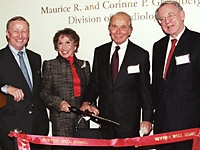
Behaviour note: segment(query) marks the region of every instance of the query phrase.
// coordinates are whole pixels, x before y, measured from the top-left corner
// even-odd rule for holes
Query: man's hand
[[[90,102],[83,102],[82,107],[81,105],[80,110],[84,111],[88,110],[90,112],[94,113],[95,116],[99,115],[99,110],[94,106],[92,106],[88,103]]]
[[[140,123],[140,130],[143,130],[144,134],[145,135],[149,134],[151,132],[152,128],[152,123],[147,121],[144,121]]]
[[[18,102],[24,99],[24,94],[22,90],[23,89],[16,88],[12,86],[8,85],[10,86],[7,86],[6,90],[8,91],[6,92],[14,97],[14,101]]]

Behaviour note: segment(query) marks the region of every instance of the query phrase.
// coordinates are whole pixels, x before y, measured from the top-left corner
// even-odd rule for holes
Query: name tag
[[[137,73],[139,73],[140,72],[139,65],[140,64],[136,65],[128,66],[127,70],[128,72],[128,74]]]
[[[185,54],[187,55],[177,56],[175,57],[176,63],[176,65],[180,65],[184,64],[191,63],[190,60],[190,55],[189,54]]]

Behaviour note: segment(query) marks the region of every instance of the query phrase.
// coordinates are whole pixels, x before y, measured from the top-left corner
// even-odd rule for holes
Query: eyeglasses
[[[161,17],[156,20],[161,24],[162,24],[167,20],[171,21],[172,20],[175,18],[176,14],[172,13],[167,13],[169,14],[165,17]]]

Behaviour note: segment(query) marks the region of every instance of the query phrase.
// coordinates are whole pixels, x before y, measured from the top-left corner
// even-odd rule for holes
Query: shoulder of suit
[[[1,49],[0,48],[0,53],[4,53],[5,51],[9,50],[8,46],[5,47]]]
[[[195,31],[189,30],[190,29],[186,30],[186,34],[189,33],[192,37],[190,38],[193,38],[197,40],[200,40],[200,33]]]
[[[113,42],[107,42],[109,43],[105,43],[101,45],[96,47],[95,49],[103,49],[107,47],[111,47],[112,43]]]
[[[127,49],[129,49],[129,46],[131,50],[141,52],[142,54],[142,52],[146,53],[149,52],[140,46],[130,41],[129,41]]]
[[[56,58],[52,59],[46,60],[44,60],[44,63],[48,63],[53,64],[58,63],[60,61]]]
[[[8,46],[5,47],[0,50],[0,57],[6,57],[12,55],[11,51]]]
[[[156,45],[154,44],[159,44],[162,43],[160,44],[167,42],[168,42],[169,38],[168,34],[167,36],[165,36],[160,39],[153,44]]]
[[[26,53],[29,54],[33,55],[42,56],[40,54],[33,51],[29,49],[26,49]]]

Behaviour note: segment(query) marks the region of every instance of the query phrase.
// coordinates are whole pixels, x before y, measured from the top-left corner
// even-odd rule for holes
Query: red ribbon
[[[195,135],[193,142],[193,146],[192,150],[200,150],[200,135]]]
[[[152,146],[160,144],[164,144],[177,142],[189,140],[193,140],[193,146],[192,150],[200,150],[200,128],[194,128],[192,129],[182,130],[178,131],[159,134],[152,135],[148,136],[131,138],[117,139],[109,139],[111,140],[103,139],[97,139],[81,138],[59,137],[32,135],[22,133],[10,132],[9,136],[12,137],[16,137],[18,141],[18,146],[19,150],[30,150],[30,147],[29,142],[36,144],[52,145],[69,146],[88,146],[92,147],[97,146],[109,146],[116,147],[133,146],[137,147],[144,146]]]
[[[11,133],[7,136],[14,137],[18,138],[17,139],[18,149],[21,150],[31,150],[30,147],[29,141],[30,143],[31,141],[31,137],[30,136],[32,135],[28,135],[24,133],[20,132],[21,133],[15,132],[9,132]],[[41,143],[36,143],[39,144]]]

